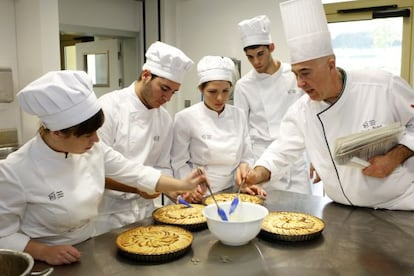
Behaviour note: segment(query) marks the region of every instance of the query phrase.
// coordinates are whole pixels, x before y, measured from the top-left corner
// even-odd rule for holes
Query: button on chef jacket
[[[396,168],[391,175],[385,178],[376,178],[363,175],[361,169],[335,163],[333,157],[336,139],[350,134],[399,122],[407,127],[404,135],[399,142],[412,150],[414,149],[414,109],[412,105],[414,101],[414,93],[411,87],[400,78],[383,71],[371,70],[346,72],[345,88],[338,100],[332,105],[322,101],[312,101],[306,94],[289,109],[281,125],[281,132],[287,134],[282,136],[270,146],[256,163],[269,169],[274,177],[295,158],[306,147],[311,161],[323,181],[326,194],[333,200],[340,203],[349,205],[397,210],[414,210],[414,158],[412,157]]]
[[[64,153],[55,152],[44,143],[41,137],[37,135],[6,159],[0,162],[0,248],[6,248],[23,251],[30,238],[49,245],[58,244],[76,244],[90,238],[94,233],[94,228],[91,221],[97,214],[98,208],[104,189],[104,174],[124,183],[130,183],[149,193],[153,193],[160,174],[158,170],[130,162],[124,157],[101,142],[95,143],[92,149],[82,154],[68,154],[66,159]]]
[[[121,153],[127,158],[138,164],[144,164],[161,170],[164,175],[172,175],[172,171],[170,163],[170,153],[172,141],[172,119],[168,112],[164,107],[149,109],[141,102],[135,92],[135,81],[129,87],[103,95],[99,99],[105,115],[105,120],[104,124],[98,131],[100,139],[108,145]],[[154,208],[153,200],[143,198],[137,194],[106,190],[99,211],[99,215],[96,224],[98,234],[129,224],[133,223],[151,215]]]
[[[190,172],[192,168],[196,168],[204,165],[213,193],[234,186],[234,172],[241,162],[247,163],[251,165],[253,161],[253,156],[251,151],[250,138],[248,134],[246,119],[243,112],[239,108],[226,104],[222,113],[220,114],[210,109],[202,101],[175,114],[173,129],[174,135],[171,157],[171,162],[174,172],[174,176],[179,178],[184,176]]]
[[[234,105],[241,108],[245,113],[248,119],[249,129],[254,157],[257,160],[268,146],[275,140],[279,139],[280,123],[288,108],[304,94],[303,90],[299,89],[296,84],[296,80],[289,64],[281,63],[280,68],[274,74],[260,73],[253,69],[240,79],[236,84],[234,94]],[[273,179],[263,187],[267,190],[278,189],[308,194],[311,192],[307,166],[304,156],[301,156],[289,169],[285,170],[283,175],[278,179]]]

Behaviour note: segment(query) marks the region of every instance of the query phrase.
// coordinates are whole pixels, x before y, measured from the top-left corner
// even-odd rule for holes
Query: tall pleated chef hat
[[[269,18],[265,15],[261,15],[245,20],[238,23],[239,30],[240,36],[243,46],[243,48],[254,45],[270,45],[272,42],[270,32],[270,22]]]
[[[94,92],[92,82],[89,76],[83,71],[77,71],[67,70],[65,71],[52,71],[45,74],[22,89],[16,96],[19,103],[22,109],[29,114],[38,116],[46,128],[52,131],[65,129],[76,125],[90,118],[98,112],[101,108]]]
[[[334,54],[325,14],[321,0],[290,0],[280,3],[281,15],[287,42],[290,54],[291,64],[294,64]]]
[[[185,73],[189,71],[193,65],[193,61],[188,57],[180,50],[170,45],[158,41],[150,45],[150,46],[146,52],[146,61],[142,68],[143,69],[147,69],[157,76],[162,77],[180,84],[183,82],[184,77]]]
[[[230,81],[233,84],[235,66],[233,61],[229,57],[211,56],[205,56],[197,63],[197,70],[199,78],[199,84],[201,84],[209,81],[220,80]]]

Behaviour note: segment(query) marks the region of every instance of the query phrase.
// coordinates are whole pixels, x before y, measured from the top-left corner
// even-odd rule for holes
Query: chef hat
[[[327,24],[325,13],[322,5],[321,0],[291,0],[280,3],[282,21],[290,54],[291,63],[293,64],[315,59],[333,54],[331,39]]]
[[[45,126],[52,131],[65,129],[76,125],[90,118],[97,113],[100,109],[96,96],[92,88],[92,82],[89,76],[83,71],[55,71],[49,72],[29,84],[17,94],[18,101],[22,109],[27,113],[38,116]]]
[[[242,40],[243,48],[254,45],[270,45],[272,42],[270,34],[270,22],[269,18],[265,15],[261,15],[252,18],[244,20],[238,23],[241,40]]]
[[[235,68],[234,62],[230,58],[226,57],[214,56],[205,56],[198,62],[197,69],[199,80],[199,85],[208,81],[218,80],[222,80],[229,81],[233,84],[233,76]]]
[[[150,46],[147,51],[145,55],[147,59],[145,64],[143,65],[143,69],[148,69],[152,73],[156,75],[181,84],[184,78],[185,73],[190,70],[193,63],[193,61],[188,57],[180,50],[174,47],[164,43],[157,41]]]

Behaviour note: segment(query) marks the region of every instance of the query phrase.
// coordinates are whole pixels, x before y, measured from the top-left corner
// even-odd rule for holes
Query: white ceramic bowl
[[[224,244],[232,246],[238,246],[246,244],[251,240],[257,236],[260,231],[262,222],[265,217],[268,213],[267,209],[261,205],[245,202],[239,202],[238,206],[233,214],[229,216],[228,213],[231,202],[222,202],[217,204],[223,209],[224,209],[228,217],[229,221],[223,221],[219,216],[217,212],[217,206],[214,204],[210,204],[203,209],[203,214],[207,219],[207,224],[210,232]]]

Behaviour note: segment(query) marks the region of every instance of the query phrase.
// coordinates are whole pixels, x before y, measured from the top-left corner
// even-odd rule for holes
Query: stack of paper
[[[346,165],[355,166],[359,168],[363,168],[369,166],[369,162],[365,161],[376,155],[382,155],[388,151],[398,143],[405,128],[399,123],[395,123],[384,127],[364,131],[341,137],[336,140],[335,150],[335,154],[334,158],[337,163],[341,165]]]

